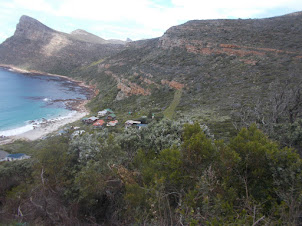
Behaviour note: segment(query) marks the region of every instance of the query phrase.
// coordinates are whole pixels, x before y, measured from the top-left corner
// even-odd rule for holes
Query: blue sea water
[[[87,99],[87,90],[82,87],[78,86],[73,82],[58,77],[42,75],[34,75],[22,74],[1,68],[0,69],[0,135],[6,135],[4,136],[15,135],[33,129],[33,124],[39,124],[43,118],[47,120],[71,116],[72,114],[72,110],[67,109],[65,103],[66,100],[75,99]]]

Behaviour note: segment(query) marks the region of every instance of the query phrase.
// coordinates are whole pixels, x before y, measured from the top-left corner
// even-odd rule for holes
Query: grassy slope
[[[163,112],[164,116],[165,117],[169,119],[173,119],[174,113],[175,115],[175,110],[179,104],[181,99],[182,94],[182,90],[180,89],[175,91],[173,100],[168,108]]]

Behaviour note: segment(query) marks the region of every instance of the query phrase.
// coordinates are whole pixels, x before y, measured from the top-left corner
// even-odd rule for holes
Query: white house
[[[107,123],[107,126],[115,126],[118,122],[118,120],[113,120],[115,121],[111,121]]]
[[[127,125],[140,124],[142,123],[140,121],[128,120],[124,123]]]
[[[103,110],[98,112],[98,116],[101,117],[105,116],[108,112],[107,110]]]

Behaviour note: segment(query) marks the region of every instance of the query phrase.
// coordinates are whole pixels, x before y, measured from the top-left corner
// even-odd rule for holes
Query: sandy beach
[[[7,144],[19,139],[32,141],[38,139],[39,139],[47,135],[60,129],[60,128],[65,126],[65,125],[76,121],[79,120],[89,113],[87,112],[77,112],[70,118],[58,120],[54,122],[48,122],[41,126],[27,132],[18,135],[6,137],[6,139],[0,140],[0,145]]]
[[[0,139],[0,145],[11,143],[17,140],[27,140],[31,141],[36,140],[48,135],[49,134],[58,130],[62,127],[63,127],[67,124],[77,121],[86,116],[86,115],[90,113],[85,109],[83,109],[83,108],[84,103],[82,106],[82,110],[78,111],[75,111],[70,118],[66,118],[57,120],[49,120],[43,124],[42,124],[38,127],[34,129],[21,134],[16,135],[12,136],[8,136],[4,138]]]
[[[77,121],[89,114],[89,111],[85,107],[85,106],[89,100],[70,100],[70,103],[67,103],[68,109],[73,110],[71,117],[59,119],[49,120],[46,121],[34,129],[17,135],[4,137],[5,138],[0,138],[0,145],[8,144],[20,139],[25,140],[33,141],[39,139],[48,135],[63,128],[67,124]],[[65,76],[57,75],[46,73],[34,71],[29,71],[13,67],[9,65],[0,65],[0,67],[7,68],[5,69],[10,69],[19,73],[31,74],[35,74],[60,77],[77,83],[77,85],[84,87],[88,89],[95,95],[97,94],[97,90],[93,87],[84,84],[83,82],[72,79]],[[94,95],[90,95],[90,97],[92,96]]]

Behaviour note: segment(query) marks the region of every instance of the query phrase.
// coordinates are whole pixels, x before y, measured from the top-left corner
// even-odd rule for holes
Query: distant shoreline
[[[95,87],[87,85],[84,82],[70,78],[66,76],[48,73],[37,71],[30,71],[18,68],[10,65],[6,65],[0,64],[0,68],[1,68],[22,74],[33,75],[41,75],[59,77],[73,82],[77,85],[86,89],[88,94],[87,96],[88,100],[72,100],[72,103],[68,107],[68,109],[73,110],[72,116],[64,119],[49,120],[42,126],[38,127],[32,130],[20,134],[4,137],[6,138],[0,138],[0,145],[8,144],[20,139],[23,140],[29,140],[31,141],[39,139],[51,133],[57,131],[61,127],[65,125],[79,120],[90,113],[88,109],[85,106],[91,98],[97,95],[98,91]]]
[[[44,72],[33,70],[27,70],[16,67],[11,65],[1,64],[0,63],[0,68],[2,68],[16,72],[22,74],[30,75],[34,75],[49,76],[58,77],[77,83],[78,86],[83,87],[90,91],[93,97],[97,95],[99,91],[96,87],[91,85],[87,85],[82,81],[71,78],[67,76],[55,74]],[[89,99],[91,99],[90,97]]]

